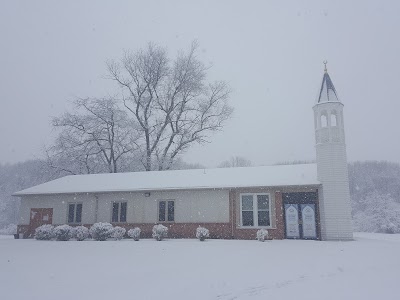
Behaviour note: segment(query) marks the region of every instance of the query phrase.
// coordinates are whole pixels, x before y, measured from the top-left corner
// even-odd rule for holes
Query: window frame
[[[164,223],[175,223],[176,217],[175,219],[176,203],[175,199],[161,199],[157,201],[157,222]],[[161,202],[165,202],[165,212],[164,216],[165,220],[163,221],[160,220],[160,204]],[[169,221],[168,206],[169,202],[173,202],[173,221]]]
[[[338,117],[335,111],[333,111],[332,113],[331,111],[330,118],[330,123],[331,127],[338,127]]]
[[[240,196],[240,202],[239,200],[240,208],[240,227],[243,228],[247,229],[264,228],[272,228],[272,218],[271,201],[272,203],[271,193],[240,193],[239,198]],[[253,200],[253,226],[246,225],[245,227],[243,224],[243,219],[242,208],[243,206],[242,201],[242,197],[244,196],[252,196]],[[264,195],[268,196],[268,207],[269,223],[271,223],[267,226],[259,226],[258,223],[258,212],[261,211],[266,211],[265,209],[259,210],[258,207],[258,200],[257,196],[262,196],[260,195]],[[248,210],[243,210],[246,211],[250,211]]]
[[[323,112],[320,116],[320,128],[328,128],[329,126],[329,122],[330,122],[328,114],[325,112]]]
[[[127,223],[128,207],[128,202],[126,201],[112,201],[111,204],[111,219],[110,217],[111,223]],[[118,221],[113,221],[113,215],[114,205],[115,203],[118,204],[118,214],[117,212]],[[126,221],[121,221],[122,204],[125,203],[126,203],[125,220]]]
[[[67,224],[82,224],[83,208],[83,202],[68,202],[67,205],[67,214],[66,218],[67,220]],[[77,205],[81,204],[81,218],[80,222],[78,222],[76,221],[77,211]],[[70,208],[70,205],[74,205],[74,211],[73,222],[69,222]]]

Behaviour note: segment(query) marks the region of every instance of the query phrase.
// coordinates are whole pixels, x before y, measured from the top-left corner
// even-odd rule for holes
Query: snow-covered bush
[[[118,226],[114,227],[112,234],[112,238],[114,238],[116,240],[121,240],[124,236],[126,232],[126,229],[125,229],[121,227]]]
[[[72,236],[72,227],[68,225],[62,225],[55,227],[53,231],[55,239],[59,241],[68,241]]]
[[[13,235],[17,233],[17,225],[13,224],[10,224],[4,227],[5,228],[0,229],[0,235]]]
[[[388,233],[400,233],[400,164],[383,161],[368,161],[364,162],[355,162],[349,164],[349,179],[353,219],[354,231]]]
[[[261,229],[257,231],[257,235],[256,237],[258,241],[264,242],[266,238],[267,240],[268,238],[268,230],[264,229]]]
[[[72,233],[71,236],[77,240],[80,241],[82,241],[88,238],[89,236],[89,229],[84,226],[77,226],[72,229]]]
[[[168,232],[168,228],[164,226],[161,224],[157,224],[156,226],[155,224],[152,230],[152,237],[159,241],[163,240],[163,238],[167,237]]]
[[[54,236],[54,226],[53,226],[49,224],[44,224],[46,225],[42,225],[35,229],[35,238],[38,240],[51,240]]]
[[[388,222],[388,223],[381,226],[381,228],[382,232],[389,233],[389,234],[400,233],[400,227],[395,224],[391,222]]]
[[[140,228],[136,227],[136,228],[128,230],[128,236],[132,238],[136,241],[139,241],[141,230]]]
[[[199,226],[196,230],[196,238],[200,240],[200,241],[204,241],[205,239],[209,237],[209,230],[203,227]]]
[[[92,225],[89,231],[92,238],[98,241],[104,241],[111,237],[111,236],[113,232],[113,226],[109,223],[104,223],[100,222]]]
[[[358,210],[355,212],[353,217],[354,227],[356,231],[369,232],[392,233],[400,233],[400,203],[398,203],[389,195],[383,194],[373,191],[358,202]]]

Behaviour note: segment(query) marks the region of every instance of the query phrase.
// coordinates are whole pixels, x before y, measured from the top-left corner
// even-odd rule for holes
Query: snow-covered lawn
[[[227,240],[209,240],[202,242],[195,240],[167,240],[160,242],[149,240],[134,241],[130,240],[101,242],[89,241],[80,242],[74,241],[65,242],[26,240],[0,239],[0,298],[9,300],[14,299],[108,299],[292,299],[400,299],[400,235],[366,234],[355,234],[356,240],[352,242],[329,242],[284,240],[267,242]]]

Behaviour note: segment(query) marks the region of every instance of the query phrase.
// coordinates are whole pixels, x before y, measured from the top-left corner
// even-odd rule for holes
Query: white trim
[[[264,228],[268,228],[270,229],[274,227],[272,227],[271,204],[272,200],[271,195],[270,193],[240,193],[239,197],[240,211],[240,217],[239,215],[240,221],[240,228],[247,229]],[[258,226],[258,207],[257,196],[260,195],[264,195],[268,196],[268,201],[269,209],[268,207],[270,225],[268,226]],[[245,226],[243,225],[242,214],[242,196],[252,196],[253,198],[253,222],[254,226]],[[265,210],[260,210],[263,211],[267,211]]]

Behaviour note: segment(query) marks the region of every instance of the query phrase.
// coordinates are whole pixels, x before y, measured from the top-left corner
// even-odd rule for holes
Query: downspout
[[[98,201],[98,197],[99,196],[95,195],[94,196],[96,200],[95,201],[95,223],[99,222],[98,221],[98,208],[99,202],[98,204],[99,199]]]
[[[232,190],[229,190],[229,200],[231,204],[231,219],[230,217],[231,221],[231,239],[234,239],[234,215],[235,217],[234,210],[234,197],[232,197]]]

